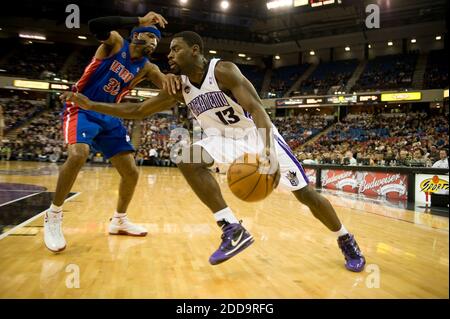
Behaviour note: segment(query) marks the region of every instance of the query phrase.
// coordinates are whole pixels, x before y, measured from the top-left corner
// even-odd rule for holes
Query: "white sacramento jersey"
[[[206,135],[219,135],[239,138],[244,135],[250,129],[254,129],[255,125],[249,113],[245,110],[229,96],[220,89],[215,76],[215,68],[220,59],[210,59],[209,66],[207,72],[199,88],[192,84],[187,76],[181,75],[182,83],[182,92],[186,104],[204,131]]]

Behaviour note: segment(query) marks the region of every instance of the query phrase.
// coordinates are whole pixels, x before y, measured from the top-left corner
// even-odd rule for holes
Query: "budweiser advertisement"
[[[343,170],[322,170],[321,181],[322,179],[322,187],[328,189],[340,190],[346,192],[361,194],[371,197],[383,197],[396,200],[407,200],[407,176],[402,174],[377,172],[367,172]]]
[[[430,204],[430,197],[431,193],[447,195],[449,194],[449,175],[442,175],[420,174],[416,174],[415,179],[415,202],[418,204]]]

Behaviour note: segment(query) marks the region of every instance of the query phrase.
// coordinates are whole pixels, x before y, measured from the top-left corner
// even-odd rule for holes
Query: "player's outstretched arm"
[[[116,16],[102,17],[93,19],[88,22],[90,32],[99,40],[102,44],[96,53],[96,58],[102,59],[119,51],[123,44],[123,39],[119,33],[115,30],[125,28],[129,28],[137,26],[148,26],[153,24],[157,24],[164,28],[167,23],[164,17],[154,12],[149,12],[143,17],[126,17]]]
[[[146,65],[146,78],[158,87],[158,88],[167,92],[171,95],[176,95],[181,89],[181,79],[179,75],[170,74],[165,74],[161,72],[158,66],[152,63],[148,62]]]
[[[107,44],[111,35],[111,31],[123,28],[128,28],[138,26],[146,26],[158,24],[160,27],[164,28],[167,23],[168,23],[164,17],[154,12],[149,12],[143,17],[126,17],[116,16],[102,17],[93,19],[88,22],[89,28],[91,33],[95,35],[97,39]]]
[[[168,95],[165,91],[161,91],[158,95],[140,103],[105,103],[93,101],[81,93],[70,92],[66,92],[61,96],[61,100],[69,101],[84,109],[126,119],[141,119],[151,115],[171,108],[176,102],[174,98]]]

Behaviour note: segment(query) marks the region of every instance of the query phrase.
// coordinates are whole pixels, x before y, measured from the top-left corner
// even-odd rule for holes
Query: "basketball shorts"
[[[230,164],[236,159],[240,157],[245,153],[256,154],[260,154],[265,146],[256,128],[242,138],[238,139],[215,135],[206,137],[201,140],[193,143],[204,148],[214,160],[216,164]],[[280,181],[279,186],[288,191],[295,191],[303,188],[307,186],[309,181],[302,166],[293,153],[288,145],[279,133],[275,130],[274,134],[277,157],[280,165]]]
[[[135,150],[130,142],[130,138],[125,127],[120,119],[107,115],[102,114],[95,112],[82,110],[77,107],[69,104],[63,115],[63,134],[65,142],[69,144],[83,143],[88,145],[95,150],[102,152],[107,159],[123,152],[134,152]]]

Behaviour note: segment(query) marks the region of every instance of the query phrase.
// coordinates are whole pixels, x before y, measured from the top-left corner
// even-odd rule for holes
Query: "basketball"
[[[227,173],[227,179],[229,187],[233,194],[240,199],[247,202],[256,202],[264,199],[269,196],[277,185],[279,180],[279,171],[274,174],[261,174],[259,171],[259,164],[260,166],[259,156],[255,154],[250,154],[246,153],[241,157],[235,160],[231,165]]]

